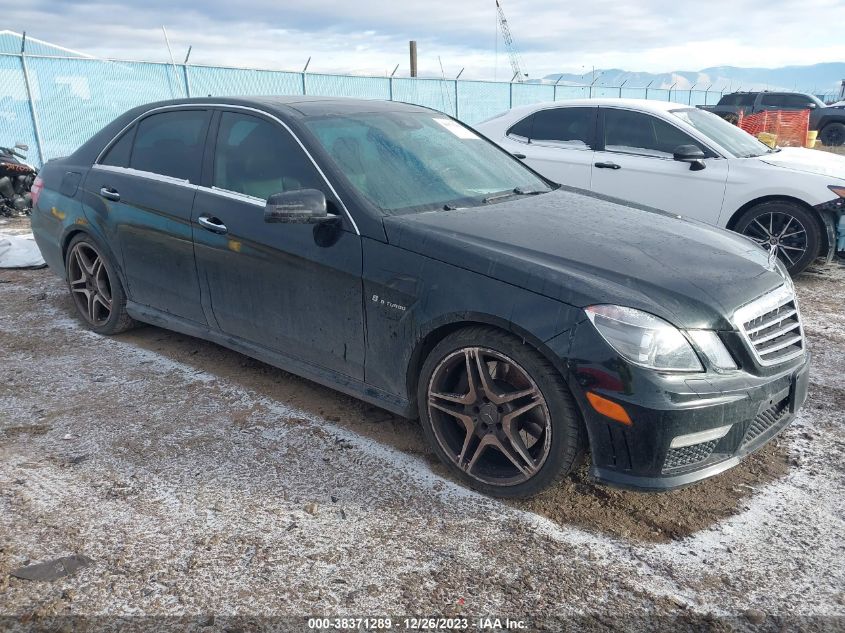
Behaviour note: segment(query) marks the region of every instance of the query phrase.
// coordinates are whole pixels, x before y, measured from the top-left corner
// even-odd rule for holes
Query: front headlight
[[[729,370],[737,369],[737,366],[733,358],[716,332],[711,330],[687,330],[687,334],[691,337],[700,350],[708,359],[712,366],[720,369]]]
[[[635,364],[654,369],[669,371],[700,371],[704,370],[696,354],[687,340],[679,330],[667,322],[653,315],[631,308],[612,305],[598,305],[585,308],[586,314],[603,338],[623,357]]]

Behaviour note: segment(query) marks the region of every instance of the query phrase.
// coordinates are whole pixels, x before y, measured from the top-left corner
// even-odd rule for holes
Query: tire
[[[819,137],[823,145],[828,146],[839,146],[845,144],[845,123],[837,122],[832,122],[824,126],[819,135]]]
[[[743,213],[734,226],[734,230],[751,238],[767,250],[775,244],[778,248],[778,256],[786,266],[789,273],[794,276],[802,272],[818,257],[822,240],[822,234],[819,221],[814,213],[797,203],[786,201],[771,201],[756,205]]]
[[[104,251],[87,234],[80,234],[72,238],[68,246],[65,260],[67,285],[78,314],[90,329],[100,334],[111,335],[126,331],[136,324],[126,311],[126,297],[118,276]]]
[[[485,494],[506,498],[528,497],[538,493],[569,473],[578,462],[584,447],[584,427],[570,391],[553,365],[520,339],[494,328],[479,326],[460,330],[449,335],[436,345],[423,364],[419,379],[417,398],[421,422],[426,438],[439,458],[461,482]],[[467,380],[468,371],[473,371],[473,384]]]

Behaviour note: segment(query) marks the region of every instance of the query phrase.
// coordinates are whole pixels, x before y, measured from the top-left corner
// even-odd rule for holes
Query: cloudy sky
[[[183,58],[188,45],[193,45],[192,62],[300,70],[310,55],[312,71],[382,74],[401,64],[396,76],[408,76],[407,40],[417,39],[421,74],[440,75],[439,56],[448,77],[465,67],[464,78],[509,79],[508,62],[497,28],[495,0],[311,0],[296,2],[281,0],[23,0],[3,6],[3,27],[101,57],[168,59],[161,26],[166,25],[177,61]],[[710,66],[774,67],[845,60],[845,2],[841,0],[708,0],[703,2],[687,0],[501,0],[526,69],[532,78],[559,71],[582,73],[593,67],[642,71],[698,70]]]

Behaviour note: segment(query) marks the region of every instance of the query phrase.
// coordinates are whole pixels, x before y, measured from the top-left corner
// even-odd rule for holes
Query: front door
[[[596,192],[620,198],[712,224],[718,221],[724,198],[728,173],[728,161],[714,156],[712,152],[682,130],[653,115],[619,108],[601,107],[599,150],[595,152],[591,188]],[[681,145],[697,145],[709,157],[704,159],[705,169],[691,171],[690,164],[673,160],[674,149]]]
[[[361,273],[362,267],[361,239],[345,219],[332,225],[286,224],[267,224],[263,216],[266,199],[273,193],[306,188],[319,189],[326,194],[330,213],[338,211],[338,204],[305,153],[286,129],[270,118],[236,111],[221,111],[214,119],[206,185],[198,191],[192,217],[197,266],[208,312],[223,333],[357,379],[363,379],[364,355],[364,334]]]
[[[112,242],[118,244],[129,298],[135,302],[199,324],[206,324],[197,277],[190,218],[199,179],[204,145],[211,112],[206,109],[175,109],[146,116],[124,133],[92,169],[86,180],[86,189],[99,200],[93,211],[101,216],[99,222]]]

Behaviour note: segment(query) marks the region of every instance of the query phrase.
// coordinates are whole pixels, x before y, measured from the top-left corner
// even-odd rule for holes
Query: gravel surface
[[[493,615],[535,618],[529,629],[543,628],[539,618],[567,617],[577,630],[661,627],[671,620],[674,630],[794,629],[831,630],[845,626],[845,439],[845,297],[845,268],[835,265],[804,275],[797,283],[813,360],[809,401],[794,424],[773,444],[731,471],[682,491],[656,495],[622,492],[592,485],[581,470],[537,499],[507,504],[473,493],[452,482],[425,446],[418,425],[212,344],[145,325],[112,339],[89,333],[75,317],[65,287],[49,270],[0,271],[0,616],[13,616],[0,624],[38,625],[53,616],[184,616],[203,630],[224,630],[227,616],[340,615]],[[75,572],[52,581],[32,581],[10,576],[21,565],[72,556],[83,563]],[[547,620],[547,630],[564,630],[564,620]]]

